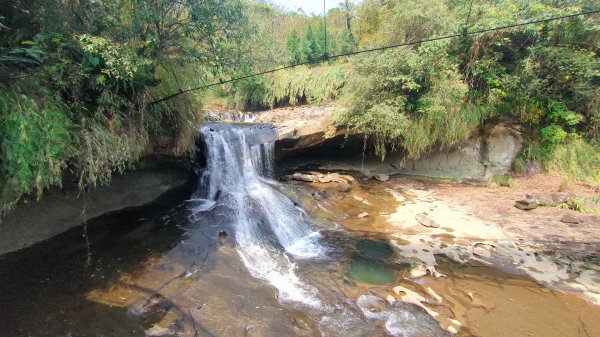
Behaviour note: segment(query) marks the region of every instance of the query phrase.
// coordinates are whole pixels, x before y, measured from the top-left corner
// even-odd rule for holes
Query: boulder
[[[583,222],[583,218],[582,220],[578,215],[566,213],[561,217],[560,221],[564,223],[574,224],[578,224]]]
[[[515,207],[525,211],[534,209],[538,207],[539,205],[537,201],[533,199],[522,199],[524,200],[520,200],[516,201],[515,206]]]
[[[428,274],[427,268],[423,265],[419,263],[415,267],[411,268],[408,274],[408,277],[412,279],[420,278]]]
[[[426,227],[433,228],[439,228],[440,226],[437,222],[428,217],[426,214],[422,213],[416,215],[415,218],[420,224]]]
[[[313,175],[300,173],[295,173],[292,175],[292,179],[299,181],[308,182],[313,182],[317,180],[317,177]]]
[[[376,180],[383,182],[387,181],[391,178],[388,175],[384,174],[376,174],[372,177]]]

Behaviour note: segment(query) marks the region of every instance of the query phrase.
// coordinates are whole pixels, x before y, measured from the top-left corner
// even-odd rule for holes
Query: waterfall
[[[273,173],[273,160],[274,142],[277,137],[276,129],[268,125],[252,125],[248,126],[220,124],[208,124],[199,129],[205,145],[206,167],[200,178],[194,198],[210,200],[212,204],[222,205],[230,209],[233,214],[236,248],[246,267],[253,276],[267,281],[277,288],[280,300],[298,302],[314,306],[320,305],[316,289],[304,283],[297,277],[293,260],[318,256],[321,252],[317,241],[319,234],[311,231],[303,213],[291,200],[271,186],[276,182],[269,180]]]

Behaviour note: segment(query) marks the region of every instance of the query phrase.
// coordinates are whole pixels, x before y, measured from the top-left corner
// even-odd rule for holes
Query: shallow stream
[[[435,271],[421,265],[404,247],[410,247],[385,220],[409,194],[379,183],[352,182],[350,191],[328,186],[275,180],[272,164],[274,131],[267,126],[236,127],[212,124],[202,128],[206,147],[207,166],[199,180],[197,190],[189,199],[170,207],[145,206],[99,217],[44,242],[0,257],[0,336],[405,336],[600,336],[600,308],[575,295],[546,288],[529,276],[473,260],[462,261],[435,253]],[[453,242],[452,231],[436,238]],[[372,214],[367,218],[356,217],[364,208]]]

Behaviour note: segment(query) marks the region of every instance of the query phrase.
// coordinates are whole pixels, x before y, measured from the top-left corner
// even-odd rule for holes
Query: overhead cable
[[[268,74],[305,65],[321,63],[333,59],[350,56],[402,47],[455,38],[463,36],[480,34],[525,26],[545,23],[553,21],[595,14],[600,12],[600,10],[592,10],[590,11],[582,12],[536,20],[484,29],[469,31],[464,30],[463,32],[426,39],[368,49],[345,53],[326,56],[319,59],[297,63],[247,75],[200,86],[194,87],[179,91],[149,103],[151,104],[157,104],[189,92],[208,88]]]

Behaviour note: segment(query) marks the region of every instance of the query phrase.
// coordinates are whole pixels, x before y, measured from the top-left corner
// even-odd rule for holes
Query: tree
[[[346,29],[348,33],[351,37],[353,37],[352,35],[351,22],[353,18],[352,13],[354,6],[353,2],[349,0],[345,0],[341,3],[340,4],[340,8],[341,8],[345,15],[345,19]]]
[[[302,56],[301,45],[300,47],[301,42],[299,38],[296,30],[294,28],[289,35],[286,42],[286,48],[289,54],[290,62],[292,64],[296,64],[301,62]]]
[[[339,49],[339,53],[345,54],[346,53],[352,52],[356,50],[356,43],[352,35],[347,31],[343,31],[340,36]]]
[[[311,62],[317,60],[319,56],[318,53],[318,49],[313,31],[312,26],[309,24],[306,31],[302,47],[302,54],[305,61]]]

